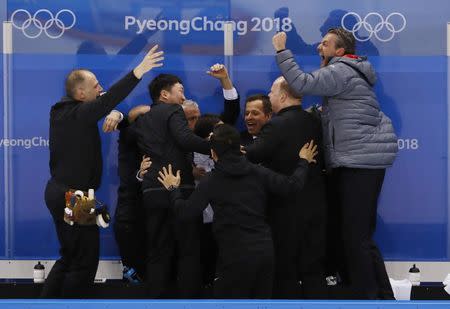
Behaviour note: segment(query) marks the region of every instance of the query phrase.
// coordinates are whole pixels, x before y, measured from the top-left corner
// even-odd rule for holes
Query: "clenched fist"
[[[273,36],[272,41],[274,48],[277,52],[286,48],[286,44],[287,36],[285,32],[281,32],[277,33]]]
[[[228,72],[226,68],[226,67],[222,64],[217,63],[212,66],[211,66],[209,71],[207,71],[207,74],[213,77],[220,79],[220,80],[229,78]]]

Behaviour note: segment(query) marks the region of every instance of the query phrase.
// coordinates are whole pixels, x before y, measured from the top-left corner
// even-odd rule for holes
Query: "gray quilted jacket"
[[[391,166],[398,150],[397,139],[390,119],[380,111],[379,105],[372,87],[376,80],[376,75],[370,63],[362,58],[333,57],[328,65],[311,73],[304,73],[296,63],[290,50],[285,50],[278,53],[276,57],[279,68],[292,89],[300,94],[324,96],[322,116],[323,139],[326,163],[329,168],[344,167],[377,169]]]

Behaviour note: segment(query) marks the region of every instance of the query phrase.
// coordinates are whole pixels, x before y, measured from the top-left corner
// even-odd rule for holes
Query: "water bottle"
[[[420,285],[420,281],[421,277],[420,271],[416,266],[416,264],[413,264],[413,266],[409,271],[409,279],[411,282],[413,286],[418,286]]]
[[[95,189],[89,189],[88,192],[88,198],[89,200],[93,200],[95,199],[94,190]]]
[[[40,261],[34,267],[33,275],[33,279],[34,283],[43,283],[45,280],[45,269],[44,265],[41,264]]]
[[[130,283],[135,284],[139,284],[141,281],[137,273],[134,268],[130,267],[129,269],[127,266],[124,266],[123,272],[123,276],[124,280],[129,282]]]

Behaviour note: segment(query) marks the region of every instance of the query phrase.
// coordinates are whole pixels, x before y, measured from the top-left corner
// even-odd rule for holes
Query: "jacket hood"
[[[359,56],[355,57],[347,57],[343,56],[345,57],[335,57],[330,61],[328,65],[330,65],[337,62],[342,62],[356,70],[359,74],[363,75],[368,82],[373,86],[375,83],[377,78],[376,77],[375,71],[369,61],[367,61],[367,59],[368,58]]]
[[[249,174],[251,170],[251,165],[246,159],[243,155],[239,155],[234,153],[226,153],[221,156],[215,165],[215,171],[226,176],[236,177],[237,176],[243,176]]]

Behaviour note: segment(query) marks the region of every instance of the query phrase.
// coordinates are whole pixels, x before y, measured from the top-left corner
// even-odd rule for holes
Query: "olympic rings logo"
[[[354,12],[348,12],[342,17],[341,22],[341,26],[346,30],[352,33],[356,40],[363,42],[370,40],[374,35],[376,39],[382,42],[387,42],[392,40],[396,33],[398,33],[404,30],[406,26],[406,19],[404,15],[400,13],[396,12],[390,14],[384,19],[379,13],[373,12],[368,13],[362,20],[361,16]],[[351,29],[348,29],[345,24],[346,18],[351,18],[348,16],[352,16],[356,18],[356,22]],[[367,31],[368,35],[367,37],[361,37],[356,34],[362,28],[360,27],[364,27],[365,31]],[[400,18],[399,28],[397,30],[391,20],[395,17]],[[379,21],[374,25],[368,22],[368,19],[372,17],[373,16]],[[383,37],[379,34],[384,28],[388,31],[383,31],[383,33],[389,33],[387,36]]]
[[[76,24],[76,16],[71,10],[63,9],[53,15],[53,13],[46,9],[40,9],[32,15],[26,10],[22,9],[18,9],[13,12],[11,16],[11,21],[13,26],[18,29],[27,37],[33,39],[39,37],[44,32],[49,38],[56,39],[60,38],[66,30],[70,29]],[[61,18],[64,14],[68,15],[72,22],[67,26]],[[25,15],[25,18],[21,18],[17,15]],[[51,28],[53,33],[48,32]]]

